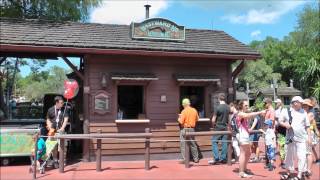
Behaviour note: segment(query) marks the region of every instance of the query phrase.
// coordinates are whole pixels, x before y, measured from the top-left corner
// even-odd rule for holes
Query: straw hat
[[[301,104],[305,105],[308,105],[309,107],[313,107],[312,103],[310,99],[304,99],[303,103]]]

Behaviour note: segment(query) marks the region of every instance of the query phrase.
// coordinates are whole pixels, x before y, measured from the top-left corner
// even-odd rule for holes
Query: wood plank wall
[[[152,133],[156,136],[154,139],[163,140],[179,140],[179,129],[176,120],[179,113],[179,85],[172,76],[176,73],[193,74],[205,74],[218,76],[221,80],[221,87],[219,88],[214,85],[206,85],[205,98],[205,103],[206,117],[211,117],[210,97],[211,93],[222,92],[227,93],[228,85],[229,61],[216,59],[201,59],[173,58],[166,57],[166,60],[160,57],[122,56],[90,56],[88,59],[90,69],[89,74],[90,96],[89,105],[90,133],[95,133],[97,129],[101,129],[103,133],[112,133],[143,132],[146,127],[150,128]],[[139,72],[154,73],[160,80],[149,82],[145,87],[145,109],[147,118],[150,119],[150,123],[144,124],[116,124],[115,121],[117,113],[117,85],[108,78],[107,84],[107,88],[103,89],[101,86],[101,79],[102,73],[109,73],[112,72]],[[144,143],[141,142],[129,141],[102,140],[102,154],[108,155],[131,154],[144,154]],[[102,89],[111,94],[111,112],[104,115],[94,114],[93,107],[93,96],[97,91]],[[179,142],[151,142],[151,153],[160,153],[179,152]],[[202,151],[211,149],[210,137],[201,137],[197,139]],[[199,122],[198,131],[209,130],[210,126],[208,122]],[[94,153],[96,142],[92,141],[90,144],[90,154]],[[160,103],[160,95],[167,95],[167,103]]]

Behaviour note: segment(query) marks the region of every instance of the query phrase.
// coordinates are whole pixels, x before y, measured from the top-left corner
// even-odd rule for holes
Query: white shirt
[[[292,126],[293,134],[293,140],[297,142],[306,142],[307,132],[307,130],[306,130],[310,125],[310,123],[306,112],[302,109],[301,109],[297,111],[292,108],[290,108],[292,119],[291,128]],[[283,122],[289,122],[289,115],[287,110],[285,110],[281,112],[280,120]],[[287,137],[289,133],[290,134],[287,129]]]
[[[274,130],[272,128],[268,128],[265,133],[265,142],[267,146],[270,145],[272,145],[272,147],[276,147],[275,142],[275,138],[276,138]]]

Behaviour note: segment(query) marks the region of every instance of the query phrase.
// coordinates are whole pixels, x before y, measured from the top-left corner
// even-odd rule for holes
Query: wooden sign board
[[[94,112],[100,114],[104,114],[110,112],[111,110],[110,99],[111,101],[110,94],[105,91],[101,91],[103,90],[99,91],[98,91],[93,98],[93,102]]]

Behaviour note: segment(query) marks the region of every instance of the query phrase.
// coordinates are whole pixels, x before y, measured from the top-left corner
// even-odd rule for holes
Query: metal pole
[[[150,170],[150,137],[147,137],[145,140],[145,170]],[[148,128],[146,128],[145,131],[146,133],[150,133],[150,129]]]
[[[96,170],[97,172],[101,172],[101,139],[97,139],[97,143],[96,158]],[[98,129],[97,133],[101,134],[101,129]]]
[[[61,138],[60,137],[59,150],[59,171],[60,173],[64,173],[64,145],[65,139]]]
[[[185,168],[189,168],[190,166],[189,162],[190,160],[190,154],[189,150],[190,151],[187,140],[189,139],[187,137],[185,132],[184,130],[183,135],[185,141],[182,143],[184,143],[185,153]]]
[[[36,160],[37,156],[37,152],[38,150],[37,143],[38,139],[38,135],[37,133],[35,138],[34,153],[34,159],[32,160],[34,160],[33,164],[34,162],[32,169],[33,167],[33,179],[36,179],[37,165],[37,158]]]
[[[232,157],[232,142],[231,141],[232,135],[227,135],[228,137],[228,150],[227,159],[227,163],[230,167],[232,165],[231,161],[232,159],[231,155]]]

